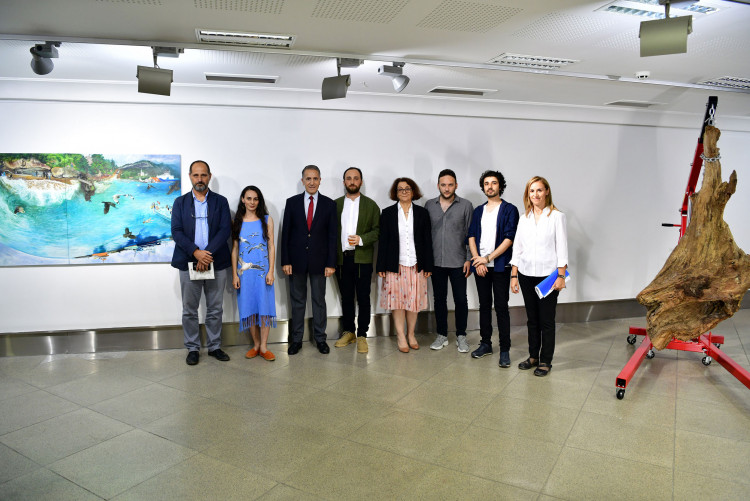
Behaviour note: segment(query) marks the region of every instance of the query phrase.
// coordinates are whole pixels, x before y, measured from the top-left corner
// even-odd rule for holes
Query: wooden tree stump
[[[733,170],[728,182],[722,182],[717,142],[720,135],[719,129],[707,125],[704,136],[705,169],[701,189],[691,197],[691,218],[685,233],[661,270],[650,284],[638,294],[637,301],[647,307],[647,332],[654,347],[661,351],[673,338],[689,341],[709,331],[723,320],[730,317],[739,309],[741,300],[750,285],[750,258],[737,245],[728,226],[723,218],[724,208],[736,189],[737,175]]]

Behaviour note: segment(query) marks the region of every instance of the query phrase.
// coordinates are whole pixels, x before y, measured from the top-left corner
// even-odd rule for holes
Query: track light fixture
[[[362,64],[362,60],[349,58],[337,58],[337,72],[338,76],[330,77],[323,79],[321,91],[323,100],[342,98],[346,97],[347,90],[351,83],[350,75],[341,75],[341,67],[357,67]]]
[[[50,73],[54,67],[54,63],[51,60],[51,58],[58,58],[59,54],[57,48],[61,46],[61,42],[56,42],[48,41],[43,44],[37,44],[29,50],[32,55],[31,67],[35,74],[41,75],[45,75]]]
[[[400,62],[395,62],[390,66],[384,65],[378,68],[378,72],[379,74],[391,77],[394,88],[398,93],[404,90],[410,81],[409,77],[403,74],[403,68],[406,63]]]
[[[687,53],[687,36],[692,33],[692,16],[670,17],[670,4],[686,3],[686,0],[659,0],[659,4],[664,5],[665,9],[665,19],[641,22],[639,35],[640,41],[640,57],[646,57],[651,56],[683,53]]]
[[[171,92],[171,84],[173,81],[173,71],[159,68],[156,57],[160,56],[177,58],[185,49],[172,47],[152,47],[153,57],[153,68],[148,66],[137,66],[138,92],[152,94],[169,96]]]

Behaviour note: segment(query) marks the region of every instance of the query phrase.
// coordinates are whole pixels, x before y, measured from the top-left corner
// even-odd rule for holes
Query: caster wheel
[[[653,350],[649,350],[646,355],[646,358],[649,359],[653,359],[655,355],[655,354]]]
[[[707,356],[704,356],[701,360],[702,364],[706,366],[709,366],[711,363],[712,362],[712,358]]]
[[[624,398],[625,390],[623,389],[618,389],[616,392],[616,396],[618,400],[622,400]]]
[[[632,334],[628,336],[627,339],[628,344],[633,345],[635,344],[637,339],[636,335],[632,335]]]
[[[721,346],[721,344],[719,343],[714,343],[714,345],[716,348],[720,348]]]

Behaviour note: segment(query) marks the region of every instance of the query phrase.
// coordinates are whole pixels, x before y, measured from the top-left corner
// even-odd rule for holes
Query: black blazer
[[[175,246],[171,266],[184,271],[188,269],[188,263],[197,261],[192,253],[198,248],[194,243],[195,233],[194,203],[192,190],[176,199],[172,207],[171,230]],[[209,240],[206,248],[212,255],[214,262],[214,269],[218,271],[231,266],[231,257],[228,242],[231,232],[231,217],[228,203],[226,198],[212,191],[208,191],[207,195],[208,205],[207,209],[208,213]]]
[[[310,196],[304,192],[287,199],[285,207],[281,232],[281,265],[292,265],[292,273],[299,273],[323,274],[326,267],[335,268],[337,255],[337,231],[338,227],[336,219],[337,211],[335,201],[319,193],[317,205],[311,227],[309,232],[307,226],[307,214],[305,210],[304,197]]]
[[[399,202],[382,210],[380,221],[380,234],[378,246],[378,254],[376,268],[376,272],[399,272],[399,241],[398,220]],[[417,258],[417,271],[433,272],[433,255],[431,229],[431,220],[427,209],[412,202],[414,222],[414,241]]]

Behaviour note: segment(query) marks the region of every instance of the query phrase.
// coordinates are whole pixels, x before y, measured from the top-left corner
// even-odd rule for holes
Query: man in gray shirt
[[[455,307],[456,341],[459,352],[464,353],[470,351],[466,340],[466,331],[468,311],[467,292],[467,278],[470,273],[470,261],[471,255],[465,242],[473,211],[473,205],[467,200],[458,197],[455,193],[458,185],[454,171],[447,168],[440,172],[437,185],[441,195],[426,202],[425,207],[431,216],[434,265],[432,279],[437,336],[430,348],[437,351],[447,345],[447,286],[450,279]]]

